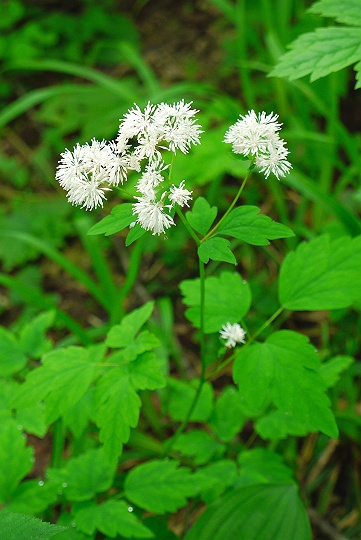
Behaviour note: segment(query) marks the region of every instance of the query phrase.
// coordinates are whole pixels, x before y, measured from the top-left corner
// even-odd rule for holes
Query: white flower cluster
[[[245,343],[245,337],[246,331],[237,323],[232,324],[228,321],[222,328],[220,332],[220,338],[227,340],[225,346],[229,348],[233,348],[239,343]]]
[[[225,135],[224,142],[232,144],[233,153],[240,154],[246,157],[253,160],[260,171],[264,173],[267,179],[271,172],[279,179],[287,174],[292,167],[287,158],[289,151],[287,150],[285,141],[279,137],[279,131],[281,128],[282,124],[278,123],[278,115],[272,113],[268,115],[264,112],[257,114],[252,110],[243,116],[241,115],[239,120],[228,129]]]
[[[192,192],[186,189],[184,180],[179,186],[172,185],[168,190],[160,187],[165,180],[164,173],[169,166],[163,162],[161,151],[166,150],[174,153],[178,150],[187,154],[192,144],[200,143],[201,128],[194,118],[198,111],[191,108],[191,104],[182,100],[172,105],[161,103],[157,105],[148,104],[143,111],[136,105],[121,118],[117,140],[111,142],[92,140],[90,144],[76,145],[71,153],[68,149],[62,154],[57,168],[56,177],[59,183],[67,192],[68,201],[89,210],[103,205],[108,190],[124,183],[130,170],[142,172],[136,188],[139,194],[134,197],[137,201],[133,206],[133,213],[136,217],[135,223],[139,223],[144,229],[149,230],[154,234],[164,233],[174,222],[170,212],[176,204],[180,206],[188,205]],[[142,173],[144,159],[146,162]]]

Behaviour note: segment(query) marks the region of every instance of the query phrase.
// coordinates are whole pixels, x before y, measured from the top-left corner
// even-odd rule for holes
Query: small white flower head
[[[192,199],[192,191],[187,190],[185,187],[185,182],[186,181],[182,180],[179,186],[172,185],[170,188],[170,193],[168,197],[172,204],[171,206],[177,204],[182,207],[185,205],[189,207],[188,201]]]
[[[224,142],[232,144],[233,153],[244,155],[247,158],[250,154],[256,156],[259,152],[264,151],[274,138],[281,127],[281,124],[277,122],[278,116],[272,113],[268,115],[264,112],[257,114],[252,109],[244,116],[240,116],[240,119],[228,129],[225,135]]]
[[[259,154],[256,158],[255,163],[259,170],[264,173],[267,179],[271,172],[276,176],[278,180],[288,174],[292,166],[287,159],[289,152],[286,147],[284,140],[278,138],[270,143],[266,151]]]
[[[163,161],[159,155],[156,158],[149,162],[139,180],[137,184],[137,190],[143,195],[148,195],[150,198],[154,194],[154,190],[158,185],[164,181],[163,172],[168,169],[170,165],[165,165]]]
[[[185,104],[183,99],[182,101],[169,105],[162,103],[158,106],[158,113],[160,117],[163,117],[164,124],[163,131],[163,140],[169,144],[168,149],[175,153],[178,148],[182,153],[187,153],[193,143],[195,145],[200,143],[200,136],[202,132],[201,127],[193,118],[199,111],[191,108],[192,102]]]
[[[146,230],[152,231],[152,235],[159,235],[165,233],[166,229],[175,224],[172,217],[166,213],[165,213],[163,200],[165,193],[164,193],[159,202],[154,198],[146,196],[140,197],[136,197],[139,201],[133,205],[133,214],[137,216],[136,223],[138,223]]]
[[[229,348],[233,348],[239,343],[245,343],[245,335],[246,333],[238,323],[230,324],[232,323],[227,322],[222,328],[220,332],[220,338],[227,340],[225,346]]]
[[[94,175],[89,181],[87,177],[73,179],[73,183],[68,191],[67,196],[68,201],[72,204],[79,205],[87,210],[92,210],[98,206],[102,206],[105,199],[105,192],[110,189],[102,186],[102,178]]]

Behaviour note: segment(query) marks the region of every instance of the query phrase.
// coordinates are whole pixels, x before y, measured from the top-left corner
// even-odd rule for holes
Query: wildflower
[[[154,188],[164,181],[164,178],[162,174],[169,166],[164,164],[163,160],[159,156],[157,158],[149,162],[137,184],[137,190],[143,195],[148,195],[154,192]]]
[[[169,199],[171,202],[173,207],[174,204],[178,204],[182,207],[185,205],[189,207],[188,203],[189,202],[187,201],[192,199],[191,195],[192,191],[185,189],[185,182],[183,179],[178,187],[174,186],[173,184],[170,188],[170,192]]]
[[[137,217],[136,223],[138,223],[146,230],[152,231],[152,235],[159,235],[165,232],[166,229],[175,224],[172,217],[164,212],[164,205],[163,201],[165,193],[164,193],[160,201],[156,201],[155,197],[150,198],[146,196],[140,197],[136,197],[139,201],[133,205],[133,214],[138,216]]]
[[[289,152],[285,146],[285,142],[281,139],[277,138],[274,142],[270,143],[265,152],[258,155],[255,162],[260,171],[264,173],[267,179],[271,171],[276,176],[279,181],[279,176],[284,177],[288,173],[292,166],[286,158]]]
[[[227,322],[222,328],[220,332],[220,338],[227,340],[224,346],[231,348],[235,347],[239,343],[245,343],[245,335],[246,333],[238,323],[230,324],[232,323]]]

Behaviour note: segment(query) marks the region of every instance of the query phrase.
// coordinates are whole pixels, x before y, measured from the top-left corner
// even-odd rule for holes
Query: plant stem
[[[247,182],[250,177],[252,171],[251,171],[253,163],[252,163],[249,168],[247,174],[244,179],[234,199],[229,207],[225,213],[216,225],[202,238],[201,243],[213,236],[221,224],[229,214],[231,212],[238,200],[241,195],[244,188]]]
[[[60,418],[54,423],[53,430],[53,442],[51,458],[51,467],[56,468],[60,468],[62,463],[62,457],[64,449],[65,443],[66,433],[66,429],[63,422]]]
[[[177,208],[176,212],[179,217],[189,233],[192,238],[193,238],[197,245],[198,246],[200,245],[200,241],[199,239],[191,227],[180,209],[181,208]]]

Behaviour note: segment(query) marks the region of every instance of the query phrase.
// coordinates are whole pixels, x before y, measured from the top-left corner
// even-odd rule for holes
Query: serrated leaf
[[[208,264],[209,259],[216,261],[221,261],[228,262],[232,264],[238,264],[235,257],[230,249],[230,242],[225,239],[217,237],[213,237],[200,244],[198,248],[198,255],[201,261]]]
[[[16,418],[19,425],[21,425],[24,431],[29,434],[33,434],[41,438],[45,436],[48,427],[46,422],[45,413],[45,408],[43,404],[37,404],[36,406],[23,408],[16,411]]]
[[[32,516],[11,512],[6,509],[2,509],[0,512],[0,538],[8,540],[47,540],[62,531],[66,530],[67,528],[44,522]]]
[[[174,421],[183,421],[187,415],[196,393],[196,384],[194,385],[176,379],[170,378],[166,389],[167,401],[165,406]],[[211,413],[212,409],[213,393],[212,386],[206,382],[203,386],[196,405],[189,420],[202,422],[207,421]]]
[[[96,494],[108,490],[112,484],[114,476],[115,468],[105,454],[103,448],[95,448],[73,458],[69,459],[61,469],[49,469],[47,471],[50,482],[61,483],[63,492],[68,501],[84,501],[93,498]]]
[[[267,216],[259,213],[260,209],[255,206],[239,206],[231,211],[230,213],[221,224],[216,233],[231,236],[253,245],[268,245],[270,240],[295,236],[293,231],[284,225],[274,221]]]
[[[214,439],[207,433],[201,430],[193,430],[189,432],[181,434],[173,445],[173,449],[177,450],[186,456],[194,457],[194,465],[201,465],[206,463],[211,460],[211,458],[215,456],[220,457],[225,450],[225,446]]]
[[[20,333],[20,343],[24,353],[28,355],[32,358],[40,358],[41,355],[46,353],[50,349],[52,344],[50,339],[46,338],[45,331],[51,326],[54,321],[56,311],[52,310],[40,314],[33,319],[24,327]]]
[[[354,26],[361,26],[361,5],[359,0],[320,0],[314,3],[308,10],[309,12],[329,17],[333,17],[338,22],[348,24]]]
[[[284,464],[280,455],[265,448],[256,448],[251,450],[244,450],[238,454],[237,459],[240,466],[239,477],[235,482],[234,486],[257,484],[263,483],[272,484],[277,483],[284,484],[288,483],[295,484],[295,481],[293,477],[292,470]]]
[[[130,313],[124,316],[120,324],[113,326],[108,333],[105,344],[109,347],[121,348],[131,344],[141,328],[149,318],[154,308],[154,302],[151,301],[146,303],[141,307],[134,310]]]
[[[90,235],[104,234],[107,236],[113,234],[122,230],[128,226],[134,221],[134,216],[132,212],[132,203],[124,203],[117,206],[112,209],[111,214],[102,219],[101,221],[94,225],[90,228],[87,234]]]
[[[220,460],[198,469],[198,470],[195,474],[201,485],[201,491],[200,496],[208,505],[215,500],[224,492],[226,488],[233,485],[237,477],[237,467],[235,461],[228,459],[230,460]]]
[[[194,230],[203,235],[207,233],[210,228],[216,217],[218,212],[217,207],[211,207],[206,199],[202,197],[198,197],[195,201],[193,205],[192,210],[186,213],[186,218],[189,223]]]
[[[139,506],[151,512],[162,514],[166,512],[173,512],[186,505],[188,497],[194,496],[199,490],[198,484],[194,479],[189,469],[185,467],[179,467],[179,462],[168,460],[169,461],[153,460],[133,468],[128,474],[125,480],[124,489],[126,497]]]
[[[276,66],[268,76],[284,77],[290,80],[297,79],[310,74],[310,78],[311,82],[354,63],[359,62],[361,58],[360,28],[354,27],[340,27],[335,27],[319,28],[312,32],[301,35],[293,42],[289,46],[291,50],[282,55]]]
[[[138,423],[141,401],[130,380],[125,366],[113,369],[100,378],[96,386],[95,408],[97,412],[96,417],[96,423],[100,429],[99,438],[104,445],[105,451],[110,460],[117,458],[121,454],[123,443],[128,441],[130,433],[130,428],[136,427]]]
[[[74,509],[74,520],[77,525],[78,529],[88,535],[92,535],[95,531],[99,531],[109,537],[114,538],[119,535],[123,538],[150,538],[154,537],[153,533],[144,525],[138,519],[136,515],[129,511],[129,505],[122,501],[107,500],[101,504],[89,503],[80,507],[79,506]]]
[[[154,390],[159,388],[163,388],[166,384],[164,360],[152,352],[146,352],[142,354],[135,360],[128,365],[128,369],[131,381],[135,388],[143,390],[145,389]]]
[[[230,441],[239,433],[247,418],[242,408],[240,395],[234,387],[229,386],[224,389],[215,404],[213,412],[209,422],[217,437],[226,442]]]
[[[40,401],[45,401],[47,408],[46,416],[49,423],[53,422],[82,397],[90,385],[95,375],[97,368],[96,364],[91,362],[91,358],[88,350],[80,347],[68,347],[66,348],[56,349],[43,356],[42,361],[42,366],[31,371],[27,377],[25,382],[20,388],[14,399],[14,404],[15,408],[20,408],[34,406]]]
[[[323,235],[305,243],[301,243],[294,252],[288,253],[281,267],[279,282],[279,299],[282,306],[287,309],[294,310],[317,310],[338,309],[348,307],[356,300],[360,299],[361,281],[361,236],[350,238],[346,236],[333,240],[327,235]]]
[[[354,358],[347,356],[338,355],[322,363],[320,368],[320,372],[321,376],[325,383],[328,388],[333,387],[341,377],[341,373],[349,367],[354,362]]]
[[[249,286],[241,277],[238,273],[224,272],[217,277],[212,276],[205,279],[205,308],[204,313],[205,333],[210,333],[219,332],[222,326],[228,322],[232,323],[239,322],[247,313],[250,307],[251,301],[251,294]],[[196,328],[200,328],[200,279],[195,279],[191,280],[185,280],[179,284],[183,297],[183,302],[189,307],[185,313],[187,319],[191,321]]]
[[[89,387],[83,396],[79,400],[79,401],[65,411],[62,419],[75,438],[81,438],[90,421],[93,419],[94,413],[94,387]]]
[[[236,358],[233,369],[233,375],[235,382],[239,384],[239,392],[248,407],[257,410],[266,404],[273,403],[279,410],[294,416],[297,421],[305,425],[309,431],[321,431],[331,437],[337,437],[338,431],[334,417],[330,409],[330,402],[325,392],[325,385],[319,371],[320,363],[314,348],[309,342],[307,337],[292,331],[285,330],[272,333],[265,342],[253,344],[239,351]]]
[[[57,501],[59,488],[60,490],[62,485],[54,482],[46,482],[35,480],[25,480],[20,484],[12,494],[11,501],[7,506],[11,511],[29,514],[40,514]]]
[[[133,341],[124,348],[116,351],[107,358],[113,363],[118,363],[123,365],[128,364],[135,360],[139,356],[144,353],[152,350],[160,345],[158,338],[152,333],[146,330],[139,333],[139,335],[135,337]],[[116,335],[114,339],[117,339]]]
[[[25,477],[33,467],[33,447],[26,447],[26,439],[23,435],[22,431],[18,429],[18,423],[4,412],[0,417],[1,428],[0,433],[0,504],[6,503],[10,499],[11,495],[16,488],[21,479]]]
[[[23,352],[21,345],[12,333],[4,328],[0,326],[0,376],[8,376],[21,370],[26,365],[27,359]]]
[[[288,485],[256,485],[242,487],[232,491],[210,505],[186,535],[184,540],[223,540],[227,539],[238,540],[273,540],[278,539],[311,540],[311,530],[307,515],[295,486],[287,484]]]
[[[284,412],[280,410],[273,410],[273,411],[258,418],[255,423],[255,430],[263,439],[270,440],[277,440],[286,438],[288,435],[301,436],[305,436],[309,431],[305,424],[299,421],[292,415],[288,412]]]

